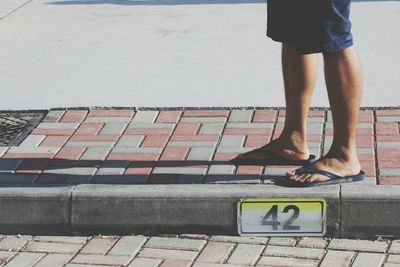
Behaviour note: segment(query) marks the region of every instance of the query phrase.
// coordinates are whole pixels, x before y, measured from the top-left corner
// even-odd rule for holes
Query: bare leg
[[[358,120],[360,103],[362,92],[362,76],[360,64],[353,46],[344,50],[337,52],[324,54],[325,68],[325,77],[332,113],[334,128],[334,134],[333,143],[328,153],[322,158],[312,165],[314,167],[323,170],[329,171],[342,176],[357,175],[360,171],[360,165],[356,151],[356,129]],[[291,179],[304,182],[324,181],[330,178],[317,174],[305,174],[297,175],[293,172],[287,173]]]
[[[317,63],[316,56],[311,54],[307,55],[298,54],[294,45],[282,43],[282,65],[285,91],[286,109],[287,107],[284,129],[280,137],[261,147],[256,149],[239,155],[235,160],[246,159],[267,159],[273,157],[267,152],[272,152],[284,157],[296,160],[309,159],[309,151],[307,145],[307,139],[306,124],[310,102],[316,78]]]

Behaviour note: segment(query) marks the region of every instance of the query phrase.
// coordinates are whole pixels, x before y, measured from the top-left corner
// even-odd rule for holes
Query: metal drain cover
[[[48,111],[23,112],[4,112],[0,111],[0,146],[16,146],[20,144],[25,138],[37,125],[43,118]]]

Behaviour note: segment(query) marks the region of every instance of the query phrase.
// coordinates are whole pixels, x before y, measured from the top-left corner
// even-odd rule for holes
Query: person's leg
[[[356,151],[356,130],[358,119],[360,103],[362,92],[362,76],[360,64],[357,56],[354,47],[350,47],[338,52],[324,53],[325,69],[325,76],[329,99],[331,107],[334,129],[334,136],[332,146],[326,155],[311,166],[313,167],[334,173],[341,176],[357,175],[360,171],[360,165]],[[293,171],[288,173],[289,177],[294,180],[304,182],[311,182],[329,180],[328,177],[318,174],[297,174]]]
[[[306,124],[309,108],[311,98],[316,79],[317,63],[316,54],[310,54],[304,55],[298,53],[295,45],[287,43],[282,43],[282,66],[284,82],[286,106],[286,116],[284,129],[280,137],[261,147],[256,149],[239,155],[233,160],[250,159],[262,160],[274,157],[269,152],[291,159],[298,160],[309,159],[309,151],[307,145],[307,139]]]

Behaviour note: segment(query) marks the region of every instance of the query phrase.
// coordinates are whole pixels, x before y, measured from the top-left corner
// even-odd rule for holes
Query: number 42
[[[262,220],[262,225],[272,225],[273,229],[274,230],[278,230],[278,225],[282,224],[278,221],[278,205],[273,205],[272,207],[264,217]],[[298,207],[294,205],[289,205],[284,207],[283,212],[283,213],[287,213],[289,210],[293,210],[294,212],[290,218],[285,222],[283,226],[283,230],[300,230],[300,226],[296,226],[291,224],[299,217],[300,211]]]

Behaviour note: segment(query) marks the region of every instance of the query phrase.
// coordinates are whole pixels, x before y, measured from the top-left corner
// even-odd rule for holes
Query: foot
[[[310,155],[308,148],[305,144],[301,145],[296,145],[291,141],[285,141],[282,139],[278,138],[263,146],[247,152],[240,154],[231,161],[237,162],[246,161],[261,161],[265,160],[272,159],[278,155],[278,156],[289,159],[294,160],[305,160],[309,159]]]
[[[310,165],[311,168],[315,168],[320,170],[327,171],[340,176],[350,176],[360,174],[361,166],[357,158],[346,160],[340,158],[327,155]],[[291,171],[286,174],[288,178],[297,182],[303,183],[307,183],[320,182],[330,180],[330,178],[324,175],[320,174],[310,174],[306,173],[302,174],[298,174],[297,175],[295,171]]]

